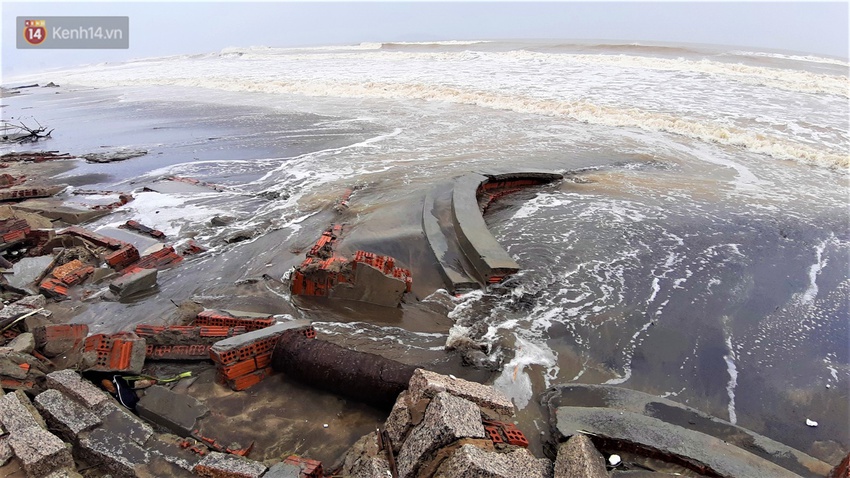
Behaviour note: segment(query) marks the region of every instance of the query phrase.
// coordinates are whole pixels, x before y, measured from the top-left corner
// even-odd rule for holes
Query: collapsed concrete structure
[[[489,231],[481,214],[498,198],[526,187],[550,183],[564,178],[560,174],[540,172],[517,172],[501,174],[484,174],[472,173],[458,177],[450,187],[437,188],[426,195],[424,205],[422,226],[429,245],[437,260],[438,268],[448,290],[454,294],[501,282],[521,268],[498,243]]]
[[[361,301],[383,306],[395,307],[399,305],[405,292],[410,292],[412,287],[412,278],[409,270],[395,266],[395,258],[358,250],[353,257],[348,258],[337,254],[335,249],[343,234],[343,225],[337,224],[326,230],[306,254],[306,258],[293,272],[290,279],[290,291],[295,295],[325,297]]]

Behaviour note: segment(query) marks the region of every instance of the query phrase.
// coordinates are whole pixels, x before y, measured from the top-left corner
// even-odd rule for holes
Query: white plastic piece
[[[810,427],[816,427],[818,426],[818,422],[811,420],[807,418],[806,421],[806,425]]]
[[[328,428],[329,426],[329,424],[323,424],[324,429],[325,428]]]
[[[610,454],[608,461],[610,465],[614,467],[618,466],[621,462],[621,458],[620,456],[616,454],[612,454],[611,456]]]

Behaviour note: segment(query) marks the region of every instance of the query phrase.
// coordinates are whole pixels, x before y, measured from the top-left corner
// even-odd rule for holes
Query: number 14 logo
[[[27,42],[33,45],[41,44],[46,38],[46,34],[47,34],[44,20],[26,20],[23,32],[24,37]]]

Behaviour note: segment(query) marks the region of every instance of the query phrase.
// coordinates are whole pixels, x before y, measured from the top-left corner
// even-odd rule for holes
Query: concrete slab
[[[622,443],[648,454],[663,457],[669,461],[696,470],[709,470],[721,476],[740,478],[758,478],[768,476],[775,478],[791,478],[800,476],[717,438],[670,424],[660,420],[635,413],[616,409],[588,407],[559,407],[556,412],[557,428],[552,432],[561,437],[573,436],[580,431]]]
[[[150,289],[156,286],[157,280],[157,269],[140,269],[138,270],[121,276],[111,282],[109,286],[110,291],[122,298],[130,296],[136,293]]]
[[[35,257],[26,257],[15,263],[11,274],[4,275],[8,285],[16,289],[25,291],[31,294],[37,293],[38,285],[34,283],[45,271],[52,263],[54,258],[52,255]]]
[[[162,427],[179,436],[189,437],[195,429],[197,420],[205,415],[208,411],[206,407],[193,397],[176,393],[165,387],[155,385],[145,390],[143,397],[139,401],[136,406],[139,416],[157,425]]]
[[[95,210],[67,205],[61,201],[55,200],[49,200],[34,199],[24,201],[15,205],[13,209],[36,213],[48,218],[56,220],[60,220],[68,224],[81,224],[104,216],[112,212],[107,210]]]
[[[450,212],[450,191],[428,191],[424,201],[422,226],[428,243],[437,261],[438,270],[445,283],[447,290],[451,293],[460,293],[480,288],[480,284],[468,274],[462,265],[465,261],[463,253],[459,248]]]
[[[604,407],[622,410],[658,419],[670,424],[712,436],[733,445],[802,476],[825,476],[829,471],[829,465],[797,450],[748,430],[673,401],[641,392],[613,386],[570,384],[548,390],[541,397],[541,403],[549,408],[551,422],[559,406],[575,406]]]
[[[121,435],[99,428],[91,432],[84,433],[80,437],[78,450],[82,458],[92,463],[101,463],[104,469],[118,478],[136,478],[135,467],[150,462],[151,456],[147,451],[134,442]]]
[[[194,467],[194,473],[200,476],[216,478],[259,478],[267,470],[266,466],[259,462],[236,456],[215,452],[211,452],[200,462]]]

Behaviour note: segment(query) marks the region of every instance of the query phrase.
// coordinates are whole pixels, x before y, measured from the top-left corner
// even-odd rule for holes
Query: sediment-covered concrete
[[[547,183],[561,179],[563,175],[543,172],[518,172],[499,174],[484,174],[472,173],[456,178],[451,195],[451,214],[456,238],[477,279],[484,284],[498,282],[507,276],[518,272],[520,267],[496,240],[489,231],[481,213],[478,197],[480,192],[488,189],[511,188]]]
[[[443,279],[449,292],[454,293],[477,289],[480,287],[479,283],[468,275],[461,264],[462,252],[451,250],[459,248],[455,241],[448,239],[455,237],[453,222],[439,217],[441,212],[440,202],[445,201],[447,205],[450,201],[450,191],[429,191],[425,197],[423,209],[422,226],[427,241],[437,261],[438,271]]]
[[[831,470],[829,465],[800,451],[697,410],[672,401],[641,392],[613,386],[571,384],[551,388],[541,396],[541,403],[548,407],[551,424],[559,440],[568,437],[568,413],[559,414],[559,410],[580,407],[588,407],[600,410],[607,409],[613,418],[621,411],[632,413],[636,420],[638,414],[651,419],[675,433],[679,429],[683,434],[691,432],[707,435],[724,443],[758,457],[762,461],[771,463],[800,476],[819,477],[825,476]],[[587,416],[598,417],[605,413],[601,411]],[[571,412],[578,420],[580,410]],[[663,443],[657,443],[655,447],[664,450]]]

